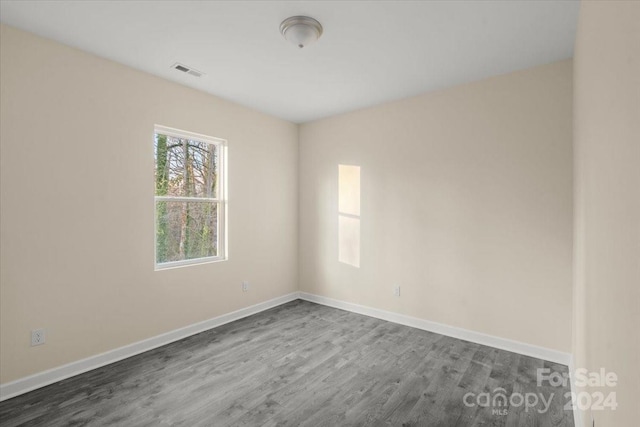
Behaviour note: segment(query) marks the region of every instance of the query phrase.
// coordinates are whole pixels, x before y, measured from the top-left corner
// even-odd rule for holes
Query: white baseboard
[[[384,320],[468,341],[508,351],[565,365],[569,365],[571,361],[571,354],[494,336],[474,331],[468,330],[418,318],[334,299],[304,292],[300,292],[300,299]]]
[[[71,377],[182,339],[300,298],[312,302],[424,330],[521,354],[571,366],[571,355],[562,352],[468,330],[413,317],[303,292],[294,292],[289,294],[229,313],[112,350],[4,384],[0,384],[0,401],[8,399]],[[580,414],[575,411],[576,427],[582,427],[578,423]]]
[[[4,384],[0,384],[0,401],[8,399],[62,380],[121,360],[199,333],[266,310],[299,298],[299,293],[295,292],[260,303],[229,313],[175,330],[112,350],[23,378]]]

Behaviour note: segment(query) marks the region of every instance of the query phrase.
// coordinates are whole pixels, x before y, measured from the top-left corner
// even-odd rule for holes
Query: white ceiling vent
[[[204,75],[205,73],[199,71],[180,63],[175,63],[170,67],[184,73],[186,73],[196,77],[200,77]]]

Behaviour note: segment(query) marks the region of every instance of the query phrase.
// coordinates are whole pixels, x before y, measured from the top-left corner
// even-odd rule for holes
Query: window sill
[[[222,262],[228,260],[228,257],[209,257],[205,258],[201,258],[189,260],[169,262],[160,264],[156,264],[154,270],[156,271],[160,271],[178,268],[207,264]]]

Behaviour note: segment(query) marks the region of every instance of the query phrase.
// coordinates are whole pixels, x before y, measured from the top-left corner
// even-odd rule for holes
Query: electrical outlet
[[[243,292],[247,292],[249,289],[249,282],[247,281],[243,281],[242,284],[242,290]]]
[[[37,329],[31,331],[31,346],[36,346],[40,345],[45,344],[46,340],[45,334],[45,330],[43,329]]]
[[[400,286],[395,286],[394,289],[394,296],[399,297],[400,297]]]

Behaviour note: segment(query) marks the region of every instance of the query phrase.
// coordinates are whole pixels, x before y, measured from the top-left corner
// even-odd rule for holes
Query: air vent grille
[[[186,73],[195,77],[201,77],[205,74],[204,73],[180,63],[175,63],[170,67],[181,72]]]

